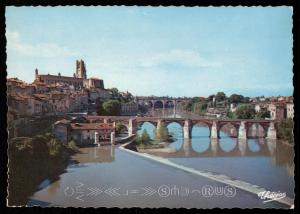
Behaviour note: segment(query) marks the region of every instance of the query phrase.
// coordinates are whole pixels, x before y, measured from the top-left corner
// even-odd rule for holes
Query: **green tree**
[[[146,129],[144,129],[141,137],[142,143],[149,143],[149,142],[151,139],[149,135],[150,134],[148,134]]]
[[[236,110],[235,114],[238,119],[253,119],[255,116],[255,110],[253,105],[248,104],[245,104],[238,106]]]
[[[193,105],[192,101],[189,101],[183,104],[183,109],[186,111],[192,111],[192,107]]]
[[[239,103],[242,103],[244,101],[244,97],[241,95],[236,94],[232,94],[229,98],[229,102],[232,103],[237,103],[235,104]]]
[[[226,96],[224,92],[218,92],[215,97],[217,103],[218,102],[225,101],[226,100]]]
[[[116,126],[116,133],[119,134],[123,132],[123,131],[127,129],[126,126],[120,123],[117,123]]]
[[[294,137],[293,133],[294,123],[292,119],[285,119],[280,122],[278,126],[278,134],[277,132],[278,139],[284,140],[289,142],[290,144],[294,144]]]
[[[72,141],[68,142],[68,148],[73,149],[71,150],[77,151],[79,149],[75,141],[74,140],[70,140]]]
[[[227,117],[231,119],[234,119],[235,118],[235,114],[233,112],[229,111],[227,111]]]
[[[115,116],[120,115],[121,111],[121,105],[119,101],[115,100],[109,100],[105,102],[104,102],[102,106],[103,106],[104,114],[106,115]]]
[[[243,102],[244,103],[249,103],[250,102],[250,98],[248,97],[244,97]]]
[[[100,115],[106,115],[106,113],[103,107],[103,102],[102,101],[98,101],[97,106],[97,114]]]
[[[120,96],[119,92],[117,88],[110,88],[112,89],[108,89],[112,99],[119,99],[120,97]]]
[[[216,96],[214,95],[209,95],[208,97],[208,101],[210,101],[210,102],[214,100],[212,99]]]
[[[52,139],[48,142],[47,143],[49,151],[49,155],[56,156],[59,154],[60,154],[61,150],[62,150],[62,146],[61,142],[60,142],[54,138]]]
[[[256,116],[257,119],[261,119],[270,118],[270,111],[267,110],[267,109],[263,109],[257,113]]]

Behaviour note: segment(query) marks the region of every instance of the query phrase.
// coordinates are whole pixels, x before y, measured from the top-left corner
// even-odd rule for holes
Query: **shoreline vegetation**
[[[63,144],[50,133],[46,133],[41,135],[37,135],[33,137],[17,137],[8,140],[8,158],[9,156],[8,171],[8,206],[22,206],[27,205],[30,196],[32,196],[39,188],[40,183],[47,179],[52,183],[60,178],[58,176],[64,172],[70,161],[70,156],[78,152],[78,148],[73,140],[66,145]]]

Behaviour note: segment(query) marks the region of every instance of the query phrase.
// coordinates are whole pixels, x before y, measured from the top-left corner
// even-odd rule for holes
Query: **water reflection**
[[[114,146],[108,145],[104,145],[106,146],[102,146],[98,147],[96,146],[92,148],[92,149],[88,147],[86,148],[81,148],[79,153],[73,156],[72,160],[75,160],[76,162],[83,163],[94,163],[113,162],[115,159],[115,150]]]

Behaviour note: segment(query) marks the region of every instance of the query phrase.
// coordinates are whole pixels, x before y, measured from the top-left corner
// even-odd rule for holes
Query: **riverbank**
[[[30,196],[38,190],[39,186],[44,180],[48,179],[51,183],[59,179],[59,175],[64,172],[69,163],[71,155],[75,154],[77,150],[76,146],[72,145],[65,145],[58,142],[50,133],[45,135],[38,135],[32,138],[28,137],[23,137],[13,138],[8,141],[8,156],[9,160],[8,167],[8,202],[8,206],[25,206],[27,203]]]

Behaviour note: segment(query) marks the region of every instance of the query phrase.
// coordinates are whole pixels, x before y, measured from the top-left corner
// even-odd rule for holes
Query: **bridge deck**
[[[135,120],[139,122],[150,121],[156,121],[160,120],[165,121],[183,121],[187,120],[196,121],[209,121],[213,122],[214,121],[219,122],[238,123],[242,121],[250,123],[266,123],[275,122],[275,120],[267,120],[247,119],[231,119],[211,118],[204,117],[194,118],[185,118],[165,117],[146,117],[128,116],[86,116],[87,119],[105,119],[124,120],[131,120],[129,119]]]

